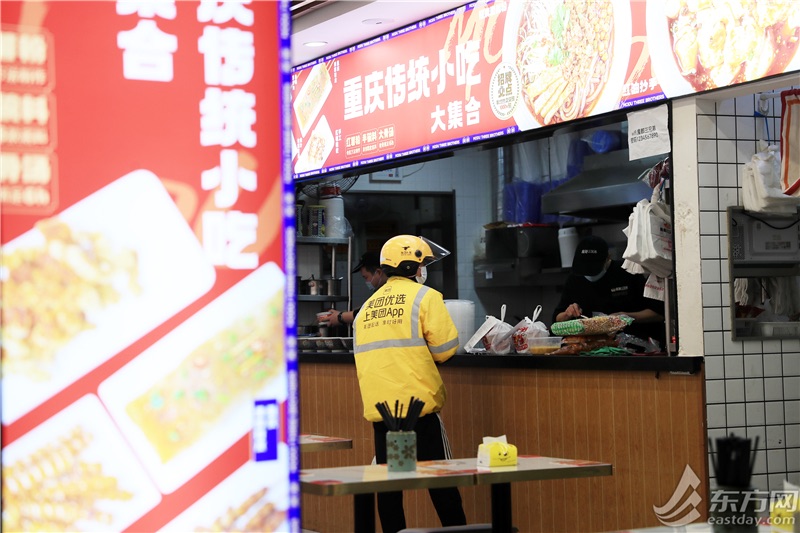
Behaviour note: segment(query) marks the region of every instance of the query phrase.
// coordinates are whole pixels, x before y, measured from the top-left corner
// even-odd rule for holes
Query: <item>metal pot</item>
[[[327,277],[319,280],[322,284],[320,288],[320,294],[324,294],[330,296],[337,296],[341,294],[341,289],[343,278],[333,278]]]
[[[315,325],[297,325],[297,335],[302,336],[317,335],[319,330],[319,326]]]

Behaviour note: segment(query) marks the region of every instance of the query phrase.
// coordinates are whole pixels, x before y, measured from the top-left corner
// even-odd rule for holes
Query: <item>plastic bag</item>
[[[791,196],[784,193],[781,184],[781,163],[778,145],[769,145],[759,140],[759,151],[753,155],[750,162],[744,164],[742,192],[743,204],[746,210],[756,212],[765,212],[790,214],[795,213],[800,201],[800,197]]]
[[[485,321],[470,339],[465,346],[466,353],[476,353],[487,352],[500,355],[510,353],[513,347],[513,342],[512,335],[514,327],[504,321],[506,310],[506,304],[501,305],[501,315],[499,320],[493,316],[487,315]]]
[[[518,353],[529,353],[529,345],[530,339],[538,337],[546,337],[550,335],[547,327],[542,321],[536,321],[542,310],[542,306],[538,305],[534,310],[532,319],[527,316],[516,325],[512,332],[512,337],[515,351]]]

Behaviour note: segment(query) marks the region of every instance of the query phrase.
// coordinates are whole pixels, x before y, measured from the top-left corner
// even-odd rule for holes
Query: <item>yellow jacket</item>
[[[354,346],[355,360],[366,420],[375,422],[383,420],[374,405],[386,401],[393,407],[396,399],[407,407],[411,396],[423,401],[425,405],[420,416],[441,410],[446,400],[446,390],[436,365],[451,358],[458,348],[458,332],[445,306],[441,293],[407,278],[395,276],[391,278],[365,302],[354,321]]]

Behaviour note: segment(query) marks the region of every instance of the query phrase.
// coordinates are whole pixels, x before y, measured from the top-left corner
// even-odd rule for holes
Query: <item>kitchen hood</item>
[[[647,181],[638,179],[666,156],[656,156],[630,161],[628,149],[585,156],[581,173],[542,196],[542,213],[559,214],[592,219],[622,221],[627,221],[632,211],[632,206],[642,199],[649,199],[653,193]]]

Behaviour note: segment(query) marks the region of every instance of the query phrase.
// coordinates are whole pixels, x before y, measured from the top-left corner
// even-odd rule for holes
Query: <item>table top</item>
[[[351,449],[353,445],[352,439],[340,437],[311,434],[301,434],[299,440],[301,452],[312,452],[345,449]]]
[[[476,458],[455,459],[435,461],[419,461],[415,472],[388,472],[386,465],[351,466],[300,470],[301,491],[308,493],[326,496],[369,493],[400,490],[437,488],[483,484],[506,483],[514,481],[526,481],[612,475],[612,464],[599,462],[534,456],[519,456],[517,465],[502,467],[478,467]]]

